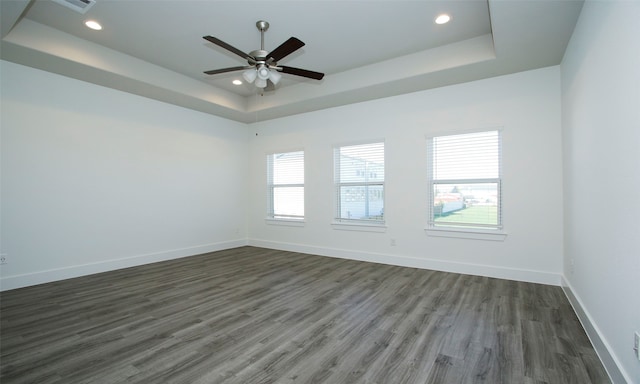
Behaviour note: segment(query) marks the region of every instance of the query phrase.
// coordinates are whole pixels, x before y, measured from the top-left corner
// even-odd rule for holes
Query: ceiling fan
[[[264,33],[269,29],[269,23],[265,21],[261,20],[256,22],[256,26],[261,33],[261,49],[252,51],[248,54],[212,36],[204,36],[203,38],[247,60],[248,66],[239,66],[206,71],[204,73],[210,75],[242,70],[244,70],[243,77],[248,83],[255,83],[256,87],[261,88],[274,89],[274,87],[280,80],[282,75],[278,72],[319,80],[325,77],[323,73],[297,68],[285,66],[279,66],[277,62],[305,45],[302,41],[294,37],[290,38],[273,50],[269,52],[264,49]]]

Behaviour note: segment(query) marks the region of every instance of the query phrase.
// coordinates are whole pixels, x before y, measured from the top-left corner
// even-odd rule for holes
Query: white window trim
[[[376,232],[383,233],[387,231],[387,227],[384,222],[376,221],[369,222],[364,220],[342,220],[340,221],[335,221],[331,223],[332,228],[335,230],[360,231],[365,232]]]
[[[294,227],[303,227],[305,226],[305,222],[304,218],[299,219],[285,218],[280,218],[266,217],[264,222],[268,225],[276,225]]]
[[[444,228],[440,227],[430,227],[425,229],[425,233],[430,236],[435,237],[441,237],[465,239],[499,241],[505,241],[508,233],[498,230],[488,230],[465,228],[458,228],[448,227]]]

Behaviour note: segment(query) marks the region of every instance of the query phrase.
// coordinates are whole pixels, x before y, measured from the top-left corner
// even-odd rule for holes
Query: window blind
[[[304,151],[295,151],[297,152],[278,153],[267,155],[268,179],[268,216],[272,218],[291,219],[304,219]]]
[[[431,162],[429,179],[431,207],[430,226],[448,226],[498,229],[502,227],[501,198],[501,140],[499,130],[434,137],[429,140],[429,158]]]
[[[335,147],[334,153],[336,196],[337,205],[336,210],[336,221],[363,220],[384,223],[384,182],[385,176],[384,153],[384,142],[372,143]]]

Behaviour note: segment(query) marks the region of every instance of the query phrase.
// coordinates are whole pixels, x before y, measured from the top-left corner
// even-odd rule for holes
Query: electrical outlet
[[[570,260],[570,269],[569,273],[573,275],[575,270],[574,258],[572,257]]]
[[[634,335],[634,348],[633,348],[637,359],[640,360],[640,332],[635,332]]]
[[[7,263],[7,254],[0,254],[0,265],[8,264]]]
[[[390,246],[396,246],[396,239],[390,239]]]

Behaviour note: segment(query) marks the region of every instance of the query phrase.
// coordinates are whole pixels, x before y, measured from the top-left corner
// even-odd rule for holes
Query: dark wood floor
[[[331,383],[532,383],[609,383],[606,374],[561,289],[557,287],[314,256],[249,247],[224,251],[9,291],[1,293],[0,383]]]

